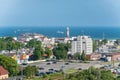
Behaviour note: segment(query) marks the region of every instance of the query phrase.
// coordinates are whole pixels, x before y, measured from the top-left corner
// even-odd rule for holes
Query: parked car
[[[43,67],[39,67],[39,70],[44,70],[44,68]]]
[[[55,69],[49,69],[49,71],[53,71]]]
[[[53,70],[56,72],[60,72],[60,70]]]
[[[51,63],[55,64],[58,62],[54,61]]]
[[[22,63],[22,65],[27,65],[29,63]]]
[[[78,70],[82,70],[82,68],[78,68]]]
[[[52,63],[47,63],[47,65],[50,65]]]
[[[48,74],[48,75],[53,73],[55,72],[49,71],[45,73]]]
[[[46,72],[39,72],[35,75],[38,76],[42,76],[46,75]]]
[[[69,65],[68,61],[67,63],[66,61],[65,65]]]

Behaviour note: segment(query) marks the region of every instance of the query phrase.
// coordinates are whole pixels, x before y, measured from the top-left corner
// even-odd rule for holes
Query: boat
[[[63,34],[65,33],[61,31],[57,31],[57,33],[62,34]]]

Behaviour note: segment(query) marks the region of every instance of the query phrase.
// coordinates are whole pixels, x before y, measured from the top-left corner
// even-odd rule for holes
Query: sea
[[[17,27],[13,26],[15,27],[0,27],[0,37],[7,37],[5,36],[17,37],[21,35],[21,34],[28,33],[37,33],[42,34],[50,38],[52,37],[59,38],[66,37],[66,29],[67,27],[66,26],[62,27],[64,26],[60,27],[61,26],[57,27],[59,26],[54,27],[56,26],[52,27],[51,26],[43,27],[37,27],[39,26],[35,27],[34,26],[30,27],[26,26],[19,27],[15,26]],[[77,27],[71,26],[73,27],[69,27],[70,35],[70,37],[81,35],[85,35],[89,36],[94,39],[102,39],[104,38],[113,40],[111,39],[119,39],[120,37],[120,27]]]

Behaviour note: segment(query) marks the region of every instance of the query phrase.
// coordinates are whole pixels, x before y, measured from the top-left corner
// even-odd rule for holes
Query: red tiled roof
[[[9,74],[10,73],[1,66],[0,67],[0,76],[3,75]]]

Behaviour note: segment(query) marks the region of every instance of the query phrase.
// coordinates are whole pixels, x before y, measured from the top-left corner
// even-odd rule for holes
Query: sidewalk
[[[27,62],[28,64],[31,63],[40,62],[47,61],[45,60],[38,60],[34,61],[29,61]]]

